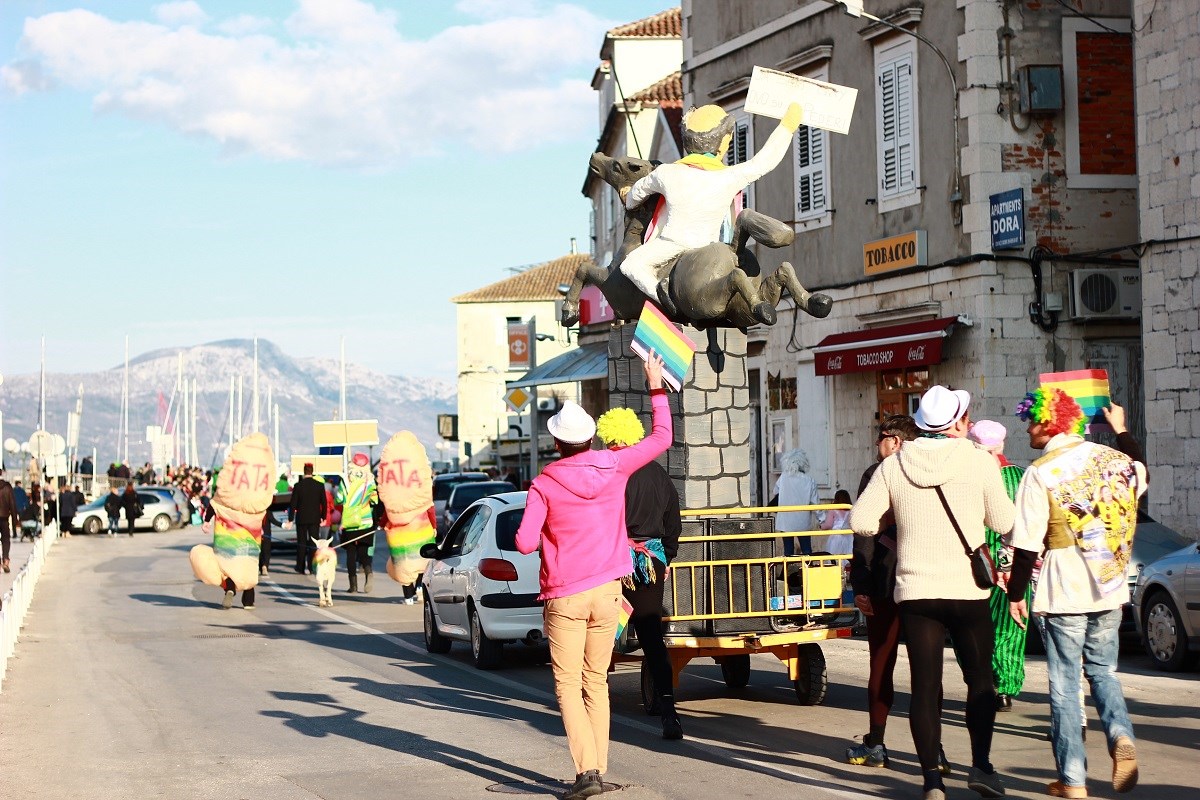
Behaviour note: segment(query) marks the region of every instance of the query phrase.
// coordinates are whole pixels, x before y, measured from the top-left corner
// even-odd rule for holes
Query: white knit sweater
[[[851,510],[850,525],[857,535],[875,535],[884,514],[891,508],[896,518],[897,534],[896,602],[920,599],[987,599],[990,591],[977,588],[972,577],[968,557],[933,487],[940,485],[971,549],[985,542],[984,524],[1003,535],[1011,530],[1016,512],[1006,493],[996,458],[964,439],[944,439],[920,439],[904,443],[900,451],[884,460]]]

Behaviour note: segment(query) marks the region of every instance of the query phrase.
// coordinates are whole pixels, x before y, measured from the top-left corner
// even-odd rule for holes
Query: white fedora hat
[[[914,420],[919,429],[930,432],[938,432],[948,429],[968,411],[971,399],[970,394],[964,390],[953,390],[941,385],[934,385],[922,396]]]
[[[596,431],[596,424],[592,417],[579,405],[573,401],[566,400],[560,410],[547,421],[547,430],[555,439],[570,444],[582,444],[592,439]]]

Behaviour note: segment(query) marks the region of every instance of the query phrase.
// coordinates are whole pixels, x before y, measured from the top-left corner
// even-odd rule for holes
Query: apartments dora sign
[[[873,275],[906,268],[927,265],[927,256],[926,233],[923,229],[863,244],[864,271],[866,275]]]

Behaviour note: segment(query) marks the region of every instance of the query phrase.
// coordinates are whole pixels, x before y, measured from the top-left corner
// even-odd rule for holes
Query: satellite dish
[[[9,437],[5,440],[3,445],[5,450],[6,451],[14,454],[20,452],[21,448],[20,443],[14,438]]]

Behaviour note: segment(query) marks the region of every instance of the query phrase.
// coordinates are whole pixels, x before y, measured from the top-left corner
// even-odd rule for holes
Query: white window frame
[[[1130,33],[1130,19],[1104,18],[1099,20],[1103,26],[1086,18],[1067,17],[1062,20],[1064,113],[1066,129],[1067,188],[1124,189],[1138,189],[1138,177],[1136,173],[1128,175],[1088,174],[1081,173],[1079,145],[1079,109],[1078,105],[1079,79],[1077,57],[1077,33],[1108,32],[1106,28],[1123,33]]]
[[[733,139],[730,144],[730,148],[726,155],[725,164],[731,165],[749,160],[755,154],[753,117],[748,114],[740,106],[732,109],[726,109],[726,113],[733,117],[735,124]],[[740,160],[734,160],[737,140],[737,133],[739,128],[744,128],[746,132],[746,144],[744,158]],[[754,187],[751,183],[744,190],[744,201],[743,208],[754,208]]]
[[[794,228],[797,232],[830,226],[832,221],[830,193],[829,152],[830,137],[827,131],[802,125],[793,138],[792,157],[794,172],[793,186],[794,190]],[[806,212],[801,211],[802,190],[801,192],[802,179],[805,175],[818,177],[823,189],[822,204]],[[811,142],[816,141],[821,155],[820,162],[803,169],[800,164],[802,138],[806,138],[810,142],[809,153],[813,150]],[[828,81],[828,64],[819,68],[803,72],[803,77],[824,81]]]
[[[880,43],[874,48],[876,115],[878,213],[882,214],[921,203],[920,133],[918,53],[915,40],[907,36],[902,38],[894,38]],[[884,100],[880,82],[886,69],[906,60],[910,69],[911,102],[909,108],[911,124],[911,167],[907,181],[901,175],[898,179],[897,188],[889,192],[883,189],[885,156],[884,125]]]

